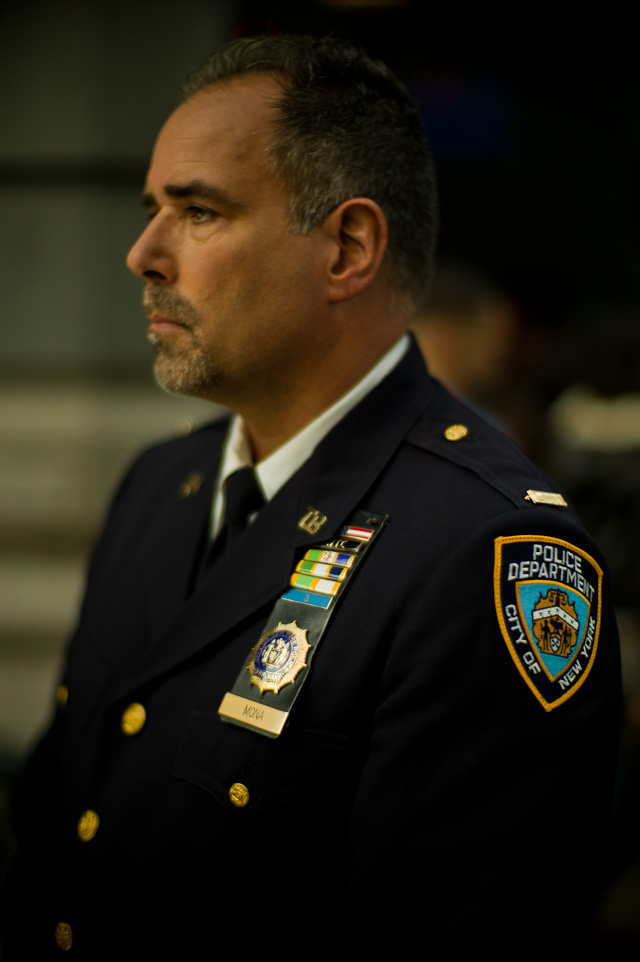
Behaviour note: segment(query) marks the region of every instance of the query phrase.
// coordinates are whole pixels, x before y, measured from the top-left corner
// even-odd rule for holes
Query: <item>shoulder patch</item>
[[[518,670],[533,693],[547,711],[551,711],[571,697],[586,680],[595,659],[600,631],[602,570],[593,558],[583,550],[563,540],[545,536],[526,535],[496,538],[495,545],[494,590],[497,615],[504,640]]]

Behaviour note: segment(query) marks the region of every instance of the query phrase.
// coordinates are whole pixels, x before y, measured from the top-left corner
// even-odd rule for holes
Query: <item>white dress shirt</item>
[[[214,538],[221,528],[224,509],[226,479],[237,469],[252,465],[266,502],[271,500],[277,492],[296,472],[311,455],[320,442],[334,426],[386,377],[405,355],[410,343],[409,337],[406,333],[394,344],[367,374],[331,406],[286,442],[261,461],[253,465],[251,449],[243,420],[240,416],[234,415],[230,423],[214,493],[211,524],[211,534]]]

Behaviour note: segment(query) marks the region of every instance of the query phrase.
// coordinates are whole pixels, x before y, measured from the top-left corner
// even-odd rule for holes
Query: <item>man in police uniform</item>
[[[340,42],[283,37],[234,42],[188,79],[183,102],[163,126],[153,153],[143,199],[151,217],[127,262],[142,280],[157,379],[163,387],[229,405],[233,418],[147,452],[131,467],[116,496],[92,562],[79,626],[69,648],[54,723],[26,767],[16,798],[17,857],[12,876],[8,957],[45,959],[67,950],[79,958],[206,957],[226,940],[239,952],[311,953],[323,946],[338,956],[424,950],[434,958],[471,945],[506,954],[555,949],[584,935],[601,880],[616,747],[619,689],[616,637],[605,564],[562,495],[509,442],[431,382],[406,330],[427,289],[436,216],[431,161],[414,106],[388,70]]]

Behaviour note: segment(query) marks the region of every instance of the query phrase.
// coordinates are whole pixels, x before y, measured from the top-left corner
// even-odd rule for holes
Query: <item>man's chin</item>
[[[207,398],[215,388],[219,380],[219,373],[207,359],[200,356],[194,357],[170,356],[161,350],[157,352],[153,370],[155,381],[162,390],[170,394],[203,398]]]

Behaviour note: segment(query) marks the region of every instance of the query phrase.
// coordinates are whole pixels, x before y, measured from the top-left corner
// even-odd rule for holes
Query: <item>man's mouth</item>
[[[149,321],[149,331],[157,331],[157,332],[177,329],[177,328],[189,330],[190,329],[187,324],[173,318],[167,317],[156,312],[152,312],[147,314]]]

